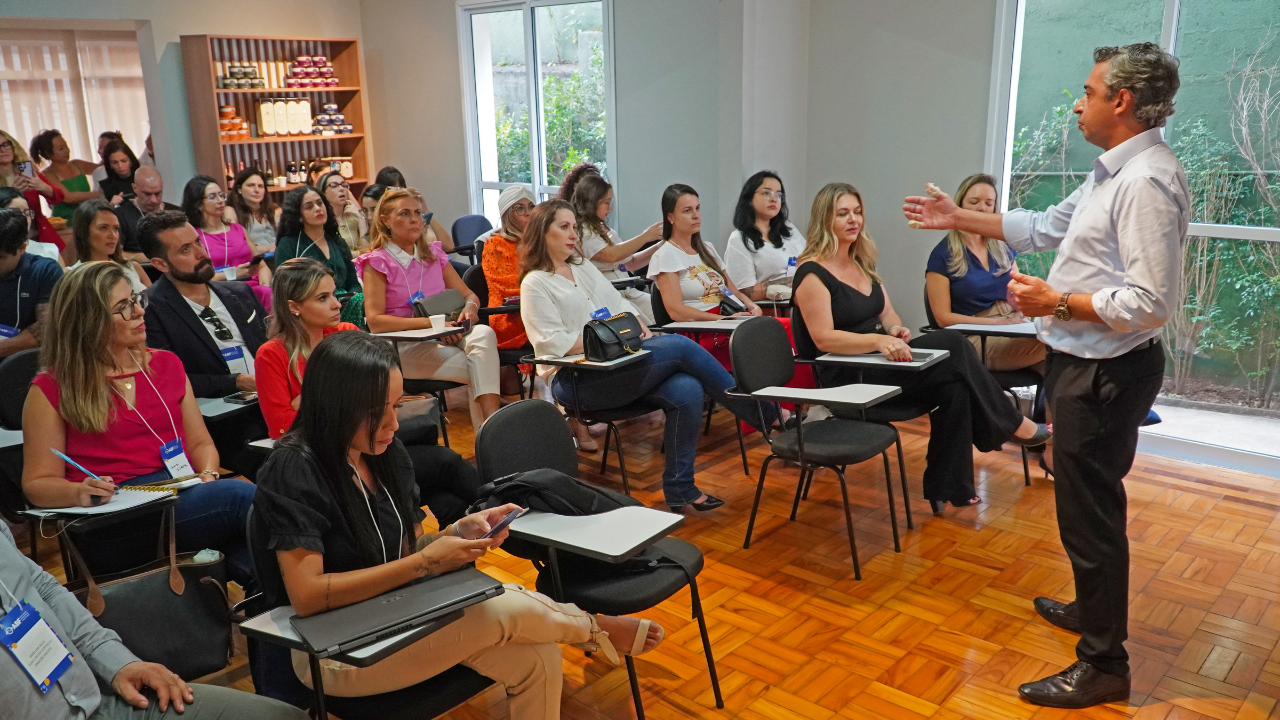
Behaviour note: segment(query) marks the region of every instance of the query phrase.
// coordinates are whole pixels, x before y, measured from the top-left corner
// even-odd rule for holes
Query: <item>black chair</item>
[[[474,294],[484,303],[488,304],[490,296],[487,280],[481,262],[469,267],[461,279]],[[500,366],[516,367],[518,374],[522,358],[533,352],[532,346],[527,344],[520,348],[498,350]],[[492,306],[487,305],[478,309],[478,314],[482,323],[488,324],[488,318],[494,315],[519,314],[520,308],[519,303],[510,305]],[[528,397],[533,397],[533,375],[529,375]],[[524,376],[521,372],[520,397],[525,398]],[[483,247],[483,241],[478,241],[477,246]]]
[[[749,547],[769,465],[776,458],[800,463],[800,471],[790,519],[795,521],[802,492],[807,489],[817,468],[825,467],[835,471],[840,483],[855,579],[861,580],[860,569],[844,469],[881,455],[883,462],[895,551],[901,552],[888,451],[897,438],[896,431],[882,424],[832,417],[811,423],[797,423],[794,429],[784,431],[775,438],[766,437],[771,446],[771,452],[762,465],[743,548]],[[737,394],[750,399],[751,394],[772,386],[782,386],[793,377],[795,370],[794,357],[785,328],[774,318],[761,317],[747,320],[735,330],[730,343],[730,353],[734,363]],[[902,479],[904,504],[910,505],[905,475]]]
[[[274,663],[268,668],[256,668],[255,673],[274,671],[280,676],[272,678],[272,682],[285,691],[289,700],[295,701],[310,696],[313,712],[322,706],[326,711],[346,720],[392,720],[396,718],[433,718],[446,713],[493,685],[494,681],[462,665],[456,665],[439,674],[412,686],[384,694],[361,697],[339,697],[326,695],[321,698],[297,679],[286,653],[278,653],[279,657],[287,662]],[[259,593],[238,603],[232,609],[232,620],[237,623],[288,603],[288,597],[274,551],[268,549],[266,542],[267,529],[256,520],[252,505],[246,521],[246,533],[257,580],[261,589]],[[312,661],[312,670],[318,669],[318,661]],[[255,676],[255,686],[260,690],[259,677]]]
[[[702,552],[694,544],[675,538],[666,538],[656,542],[645,551],[645,557],[655,560],[658,566],[648,573],[591,572],[592,564],[573,562],[578,556],[563,550],[557,553],[561,561],[556,568],[548,567],[549,555],[542,547],[528,542],[504,544],[504,548],[533,561],[539,572],[536,589],[560,602],[573,603],[586,612],[611,615],[632,615],[651,609],[689,585],[692,615],[698,622],[717,708],[725,707],[696,579],[704,564]],[[576,477],[577,454],[574,448],[572,433],[554,405],[537,399],[516,402],[502,408],[491,417],[475,440],[476,460],[484,482],[512,473],[549,467]],[[634,660],[626,655],[625,660],[638,720],[645,717]]]
[[[484,215],[465,215],[460,217],[452,224],[450,232],[454,242],[454,252],[460,255],[467,256],[471,265],[476,265],[476,249],[473,243],[483,235],[493,229],[489,220]]]
[[[1014,400],[1018,399],[1013,388],[1032,387],[1036,388],[1033,406],[1039,407],[1042,399],[1041,395],[1044,389],[1044,376],[1030,367],[1006,371],[987,370],[1001,387]],[[939,328],[931,307],[926,288],[925,297],[925,307],[928,325],[920,329],[923,333]],[[1024,485],[1029,487],[1031,483],[1029,468],[1029,452],[1027,446],[1020,445],[1021,456],[1024,473]],[[985,366],[986,359],[986,336],[980,338],[980,356]]]
[[[0,361],[0,427],[9,430],[20,431],[22,427],[22,414],[26,396],[39,369],[39,348],[32,348],[15,353]],[[23,469],[23,455],[21,446],[0,453],[0,490],[0,515],[15,525],[22,524],[26,526],[30,542],[28,554],[34,562],[37,557],[38,522],[18,514],[29,507],[21,488],[21,477]]]
[[[447,429],[449,422],[445,414],[448,409],[445,393],[449,390],[466,386],[462,383],[444,380],[426,379],[403,379],[405,395],[412,395],[431,396],[436,398],[440,409],[440,426],[441,435],[445,448],[451,447]]]

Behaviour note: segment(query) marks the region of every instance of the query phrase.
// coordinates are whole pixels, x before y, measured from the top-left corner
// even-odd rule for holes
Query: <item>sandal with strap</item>
[[[600,628],[593,614],[590,619],[592,623],[590,641],[574,645],[589,652],[601,651],[609,661],[616,665],[622,663],[619,654],[609,638],[609,633]],[[625,654],[631,656],[636,656],[647,652],[644,647],[649,635],[649,629],[656,623],[647,619],[640,619],[632,647]],[[665,629],[658,625],[659,631],[656,646],[661,643],[665,636]]]

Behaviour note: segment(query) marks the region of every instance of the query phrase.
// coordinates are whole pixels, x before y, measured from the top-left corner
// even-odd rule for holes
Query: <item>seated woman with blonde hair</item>
[[[48,318],[58,332],[47,333],[41,351],[41,372],[34,380],[23,409],[24,460],[22,490],[33,506],[50,508],[97,505],[115,495],[118,489],[196,473],[202,483],[179,492],[175,509],[177,551],[186,553],[212,547],[225,553],[229,577],[245,587],[253,577],[253,567],[245,541],[245,522],[256,486],[242,479],[218,479],[219,458],[179,358],[168,351],[147,349],[144,321],[146,297],[132,291],[124,268],[113,262],[90,262],[68,271],[54,289]],[[79,551],[94,574],[118,572],[154,560],[160,514],[74,534]],[[98,477],[91,477],[50,451],[62,452]]]
[[[861,375],[855,369],[821,365],[816,370],[822,386],[830,387],[862,382],[902,387],[901,400],[929,404],[931,429],[923,482],[924,493],[935,513],[941,513],[946,501],[959,508],[981,502],[975,491],[972,448],[985,452],[997,450],[1008,440],[1034,446],[1046,442],[1048,430],[1021,416],[981,362],[974,347],[953,330],[937,330],[914,339],[895,311],[877,269],[877,248],[866,230],[862,196],[856,188],[844,183],[829,183],[815,196],[808,228],[807,247],[801,256],[793,284],[793,300],[800,313],[793,318],[793,335],[798,356],[811,360],[824,353],[851,355],[879,352],[893,361],[911,361],[913,348],[949,350],[950,357],[922,371],[868,370]]]
[[[265,529],[267,547],[275,551],[287,597],[267,597],[269,605],[289,604],[302,617],[358,603],[425,577],[451,571],[478,560],[505,541],[506,529],[489,538],[483,537],[515,505],[506,505],[466,516],[434,533],[425,533],[411,460],[395,434],[398,426],[396,407],[407,400],[397,354],[390,344],[359,332],[338,332],[320,342],[310,356],[296,422],[276,446],[261,470],[254,517]],[[591,614],[515,585],[507,585],[504,593],[464,609],[464,617],[369,667],[358,668],[330,660],[320,661],[327,694],[344,697],[380,694],[412,686],[461,663],[505,686],[510,717],[514,720],[543,720],[559,718],[563,681],[560,642],[599,650],[616,663],[618,654],[638,655],[659,645],[664,629],[649,620]],[[307,655],[294,651],[293,668],[301,682],[311,683]]]
[[[926,269],[926,286],[928,301],[935,322],[940,327],[962,324],[1001,325],[1028,322],[1006,301],[1007,289],[1017,253],[1003,241],[952,229],[931,252]],[[986,341],[985,365],[991,370],[1004,371],[1042,365],[1046,355],[1046,346],[1036,338],[988,337]],[[957,205],[963,208],[982,212],[995,213],[998,196],[994,178],[984,172],[965,177],[955,195]],[[979,337],[969,337],[975,347],[981,347]]]

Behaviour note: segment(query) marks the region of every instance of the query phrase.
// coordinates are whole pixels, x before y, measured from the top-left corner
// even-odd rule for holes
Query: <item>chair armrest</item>
[[[864,409],[902,393],[900,387],[868,384],[854,384],[833,388],[796,388],[775,386],[764,388],[751,394],[753,399],[799,403],[846,406],[855,409]]]
[[[480,308],[478,312],[481,318],[495,315],[520,314],[520,307],[517,303],[516,305],[506,305]]]
[[[666,536],[684,522],[684,516],[645,507],[628,506],[597,515],[579,516],[567,516],[538,512],[529,512],[516,519],[510,526],[511,537],[536,544],[577,554],[612,563],[622,562]]]
[[[605,371],[628,365],[639,360],[649,354],[649,350],[642,350],[636,353],[624,356],[611,361],[601,363],[585,360],[585,355],[575,355],[560,357],[555,357],[528,355],[521,358],[520,363],[525,364],[564,367],[576,370],[584,370]]]

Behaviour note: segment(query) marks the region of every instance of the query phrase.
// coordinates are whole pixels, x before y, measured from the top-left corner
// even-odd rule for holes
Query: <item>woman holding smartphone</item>
[[[52,205],[64,202],[65,194],[60,185],[56,186],[37,171],[25,148],[8,133],[0,129],[0,187],[12,187],[22,192],[33,215],[38,228],[38,240],[56,245],[63,256],[63,262],[75,260],[73,247],[66,243],[44,214],[40,201],[41,195]]]

